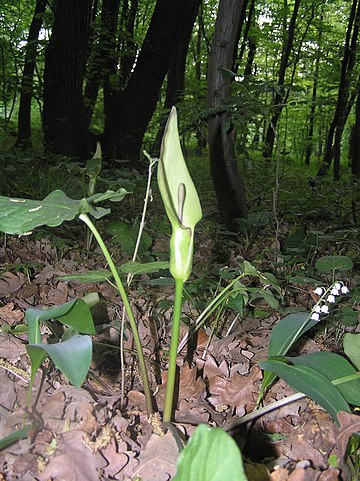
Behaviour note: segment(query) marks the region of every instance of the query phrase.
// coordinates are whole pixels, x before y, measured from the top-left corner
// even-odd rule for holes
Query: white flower
[[[342,294],[346,294],[350,291],[349,290],[346,286],[342,286],[341,288],[341,292]]]
[[[335,296],[331,294],[327,297],[327,302],[331,303],[335,303]]]
[[[334,288],[338,290],[339,292],[341,288],[342,287],[340,283],[338,282],[334,284]]]
[[[340,291],[338,289],[334,287],[334,288],[331,289],[331,294],[335,296],[339,295],[340,293]]]
[[[319,313],[321,312],[321,309],[319,305],[316,305],[314,308],[314,312]]]
[[[321,306],[321,313],[327,314],[328,312],[329,314],[329,308],[328,306],[324,304],[324,305]]]
[[[319,321],[320,317],[319,313],[315,312],[313,312],[312,316],[311,314],[311,319],[315,321]]]
[[[323,288],[319,287],[317,287],[314,291],[314,293],[320,296],[323,294]]]

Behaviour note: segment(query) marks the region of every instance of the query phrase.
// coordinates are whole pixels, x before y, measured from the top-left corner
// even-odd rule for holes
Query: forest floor
[[[0,480],[45,481],[149,480],[166,481],[175,475],[179,449],[172,431],[164,428],[161,433],[155,432],[147,417],[145,400],[130,329],[125,328],[124,353],[125,396],[121,405],[121,372],[119,356],[119,328],[123,303],[110,283],[97,284],[66,282],[58,277],[104,267],[103,255],[95,246],[91,252],[84,252],[84,229],[74,226],[61,228],[28,237],[6,236],[0,245],[0,440],[21,426],[25,418],[31,425],[28,436],[0,452]],[[306,397],[274,410],[244,425],[231,425],[235,416],[241,416],[255,409],[263,375],[257,363],[266,358],[270,334],[277,321],[292,309],[311,309],[314,303],[313,285],[305,280],[314,276],[314,261],[323,255],[340,254],[352,256],[354,270],[341,279],[352,290],[359,288],[360,228],[351,217],[352,186],[345,185],[342,194],[332,192],[333,200],[319,186],[317,192],[307,185],[296,200],[289,184],[278,205],[280,222],[277,237],[271,217],[254,215],[239,235],[233,235],[217,227],[213,194],[206,181],[199,187],[204,196],[204,220],[197,232],[194,268],[183,307],[182,338],[218,290],[226,285],[225,269],[235,269],[244,258],[261,271],[273,271],[281,284],[278,309],[270,307],[262,298],[247,306],[242,315],[223,305],[185,346],[178,356],[179,370],[175,425],[188,438],[200,422],[223,427],[231,433],[241,447],[249,481],[321,481],[352,480],[348,466],[329,466],[329,457],[344,450],[339,440],[346,424],[355,422],[350,416],[339,428],[326,411]],[[26,350],[27,334],[15,329],[25,323],[25,312],[28,307],[59,305],[90,292],[98,292],[102,300],[94,315],[98,333],[94,338],[94,351],[90,376],[81,388],[75,388],[57,370],[49,369],[37,375],[29,409],[26,408],[31,365]],[[163,409],[174,287],[168,275],[150,274],[135,278],[128,290],[139,328],[143,348],[148,361],[150,382],[160,413]],[[334,318],[325,328],[322,324],[296,347],[296,354],[326,350],[341,352],[344,331],[360,332],[360,323],[345,327]],[[163,228],[164,216],[160,205],[150,209],[148,225],[152,243],[149,255],[151,259],[166,260],[168,255],[169,230]],[[264,397],[265,406],[288,396],[294,392],[284,381],[278,380]],[[123,219],[131,223],[143,207],[130,197],[119,210]],[[253,192],[251,208],[271,211],[271,195],[262,193]],[[112,252],[119,266],[129,259],[118,244],[112,244]],[[50,343],[55,333],[44,325],[42,334]],[[254,280],[243,280],[250,287],[255,287]],[[310,240],[315,231],[316,245]],[[359,303],[352,303],[353,308],[359,310]]]

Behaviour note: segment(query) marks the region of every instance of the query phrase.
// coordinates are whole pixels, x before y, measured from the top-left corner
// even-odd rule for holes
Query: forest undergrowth
[[[26,416],[32,423],[28,435],[0,452],[1,479],[8,480],[107,480],[168,480],[175,476],[180,438],[190,437],[197,425],[203,423],[222,427],[234,437],[242,452],[248,480],[304,480],[329,481],[358,479],[360,454],[358,417],[346,412],[339,426],[322,407],[305,397],[255,418],[247,424],[236,424],[235,420],[255,409],[261,387],[262,371],[257,363],[266,360],[271,333],[278,321],[288,315],[312,310],[318,299],[315,289],[339,281],[350,290],[334,304],[329,313],[292,347],[291,355],[302,355],[323,351],[342,353],[345,333],[359,334],[360,201],[358,181],[349,178],[336,182],[307,175],[305,169],[288,161],[281,163],[277,176],[273,165],[248,161],[244,171],[250,215],[247,219],[238,219],[239,231],[234,234],[218,224],[215,198],[206,158],[192,156],[188,164],[203,207],[203,218],[196,230],[193,272],[184,290],[181,319],[180,339],[189,336],[178,354],[175,424],[178,430],[175,436],[171,428],[149,423],[142,382],[133,342],[133,335],[127,324],[121,327],[122,303],[114,284],[76,276],[107,267],[101,252],[93,241],[86,250],[86,229],[77,222],[54,228],[41,227],[28,236],[2,235],[0,250],[0,383],[0,439],[12,432]],[[36,375],[29,408],[26,400],[30,377],[30,364],[26,349],[28,335],[24,312],[29,308],[60,305],[93,292],[99,293],[100,301],[93,310],[96,333],[93,339],[93,354],[89,376],[81,388],[76,388],[48,361]],[[134,276],[128,290],[148,368],[149,380],[157,408],[163,412],[175,282],[166,269]],[[0,181],[1,195],[40,199],[59,187],[71,198],[82,198],[86,189],[86,173],[80,165],[66,158],[58,158],[50,167],[42,156],[25,158],[13,154],[1,154],[5,172]],[[119,186],[133,192],[120,203],[112,203],[110,215],[96,222],[118,267],[131,260],[140,223],[146,185],[146,169],[141,173],[120,166],[110,171],[104,168],[97,181],[98,191]],[[144,233],[139,248],[137,260],[144,262],[168,262],[170,228],[156,185],[153,181]],[[240,273],[245,262],[268,277],[245,275],[238,286],[207,311],[209,305]],[[294,390],[283,380],[277,380],[266,393],[262,404],[267,405],[294,394]],[[351,259],[352,269],[321,269],[317,261],[328,256]],[[40,332],[50,344],[63,335],[63,325],[45,322]]]

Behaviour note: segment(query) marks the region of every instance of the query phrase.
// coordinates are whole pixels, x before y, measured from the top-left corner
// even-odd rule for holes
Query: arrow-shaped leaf
[[[75,386],[80,387],[85,380],[90,367],[92,355],[92,344],[90,336],[84,336],[76,335],[65,341],[55,344],[30,344],[26,346],[27,351],[31,360],[32,371],[31,380],[32,385],[35,374],[43,361],[46,357],[50,357],[56,366],[69,380]]]

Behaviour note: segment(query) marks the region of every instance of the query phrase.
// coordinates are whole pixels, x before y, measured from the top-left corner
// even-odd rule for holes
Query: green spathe
[[[185,282],[188,278],[191,272],[193,254],[194,236],[195,225],[202,219],[202,211],[198,195],[196,189],[188,171],[182,152],[179,139],[176,108],[173,107],[166,125],[162,143],[158,171],[158,184],[166,212],[172,225],[172,235],[170,243],[170,272],[175,279],[180,279]]]

